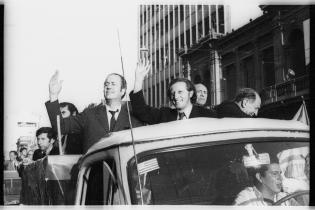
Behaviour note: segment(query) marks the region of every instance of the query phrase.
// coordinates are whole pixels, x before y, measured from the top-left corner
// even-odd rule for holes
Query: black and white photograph
[[[312,1],[208,0],[195,1],[157,0],[114,1],[92,0],[0,0],[0,6],[3,40],[3,159],[3,205],[7,207],[18,206],[54,206],[149,205],[180,208],[193,208],[237,206],[304,206],[315,205],[310,196],[310,29]]]

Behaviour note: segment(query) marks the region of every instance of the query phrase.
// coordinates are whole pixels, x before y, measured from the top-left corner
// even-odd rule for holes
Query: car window
[[[207,146],[203,145],[197,145],[186,147],[176,148],[176,147],[165,150],[156,150],[138,155],[138,168],[140,176],[140,184],[137,178],[137,170],[133,159],[129,163],[128,170],[129,188],[130,186],[132,204],[141,204],[140,185],[141,185],[143,202],[145,204],[178,204],[219,205],[232,205],[238,193],[247,187],[252,185],[254,181],[249,178],[248,170],[244,164],[244,156],[248,156],[248,151],[244,148],[250,143],[257,153],[262,154],[263,158],[265,153],[271,161],[278,163],[282,161],[283,174],[291,178],[299,173],[304,173],[304,171],[297,168],[300,166],[284,162],[292,159],[288,151],[293,150],[297,151],[303,147],[306,152],[303,157],[307,155],[309,148],[309,144],[306,139],[298,139],[294,142],[284,141],[290,139],[282,139],[264,138],[264,142],[258,139],[239,140],[240,143]],[[286,173],[287,167],[291,168]]]
[[[85,203],[85,205],[110,205],[115,204],[115,198],[117,190],[117,186],[111,174],[114,174],[109,170],[112,170],[114,167],[113,161],[98,161],[90,166],[89,173],[85,178],[87,185]]]

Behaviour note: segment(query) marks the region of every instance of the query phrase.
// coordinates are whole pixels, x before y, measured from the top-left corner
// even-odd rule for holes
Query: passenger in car
[[[165,107],[159,108],[150,107],[149,105],[146,105],[144,98],[142,89],[145,76],[148,74],[150,68],[150,64],[145,64],[140,62],[137,67],[135,77],[134,90],[130,94],[131,105],[132,105],[134,115],[140,120],[146,123],[151,124],[155,124],[159,123],[172,121],[192,118],[199,117],[216,117],[215,113],[212,111],[203,107],[193,105],[196,101],[196,91],[194,86],[190,80],[183,78],[177,78],[171,81],[167,91],[167,95],[171,103],[174,108]]]
[[[199,106],[206,107],[204,108],[209,108],[210,110],[210,107],[206,105],[207,100],[208,96],[208,90],[206,86],[201,83],[198,83],[194,85],[196,90],[196,94],[197,98],[196,97],[196,102],[195,104]]]
[[[112,132],[128,129],[130,128],[128,115],[127,106],[122,100],[125,95],[127,88],[127,84],[124,77],[115,73],[113,73],[108,75],[104,83],[104,102],[96,106],[93,106],[86,109],[81,113],[75,116],[71,116],[67,118],[61,118],[60,122],[61,132],[63,134],[83,133],[84,137],[83,146],[83,154],[87,151],[90,146],[97,142],[100,138],[105,137]],[[45,103],[51,124],[54,130],[57,131],[57,115],[61,115],[59,102],[57,101],[62,88],[62,83],[59,79],[58,70],[52,77],[49,84],[49,94],[50,100]],[[131,116],[132,127],[142,126],[143,124],[135,118]]]
[[[261,99],[259,95],[254,89],[248,88],[242,88],[244,89],[240,89],[235,98],[233,101],[225,101],[218,105],[215,109],[219,118],[229,117],[240,118],[248,118],[257,116],[258,110],[260,109],[261,103]]]
[[[259,168],[248,168],[249,175],[252,179],[253,183],[253,187],[247,187],[238,194],[234,202],[234,205],[245,205],[264,206],[271,205],[275,202],[289,194],[282,192],[282,182],[281,171],[280,167],[278,163],[272,163],[270,164],[261,165]],[[282,205],[289,206],[294,205],[298,205],[297,201],[291,199],[281,204]]]

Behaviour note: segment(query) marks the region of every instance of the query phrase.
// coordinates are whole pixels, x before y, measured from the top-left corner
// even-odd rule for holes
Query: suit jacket
[[[136,93],[130,92],[130,98],[134,116],[138,118],[140,120],[146,123],[151,124],[155,124],[165,122],[173,121],[177,120],[177,117],[178,113],[176,109],[168,108],[170,107],[154,108],[147,105],[146,104],[143,95],[143,94],[142,90]],[[192,111],[191,112],[189,118],[204,117],[216,117],[216,114],[212,111],[203,107],[193,105]]]
[[[45,152],[41,151],[43,150],[37,149],[34,151],[33,158],[34,162],[35,161],[42,158],[46,156]],[[61,154],[59,152],[59,148],[54,146],[53,147],[51,151],[50,151],[48,155],[57,155]]]
[[[223,102],[219,105],[216,108],[217,116],[220,118],[228,117],[241,118],[250,118],[251,116],[243,112],[235,102],[231,101],[226,101],[224,102]]]
[[[68,134],[63,136],[62,139],[62,146],[64,143],[65,138],[66,138],[65,153],[66,154],[83,154],[83,148],[82,144],[84,139],[82,134],[81,133],[79,134]]]
[[[60,121],[61,133],[66,134],[83,133],[84,137],[83,146],[83,154],[87,151],[90,146],[97,142],[100,138],[105,137],[108,135],[110,129],[108,123],[106,108],[103,104],[99,104],[98,106],[85,109],[83,112],[75,116],[71,116],[67,118],[63,118],[61,117]],[[49,101],[45,103],[46,107],[52,127],[57,132],[57,115],[61,116],[59,103],[58,100],[53,102],[49,102]],[[126,104],[122,104],[122,106],[115,125],[114,131],[118,131],[128,129],[130,128],[128,116],[127,108]],[[132,126],[137,127],[143,125],[142,123],[133,117],[131,117]]]

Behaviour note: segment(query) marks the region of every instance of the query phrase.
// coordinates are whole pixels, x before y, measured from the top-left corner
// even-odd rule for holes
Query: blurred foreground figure
[[[9,160],[6,160],[4,164],[4,170],[17,170],[18,166],[19,166],[19,162],[17,161],[18,153],[15,151],[10,151],[9,154]]]

